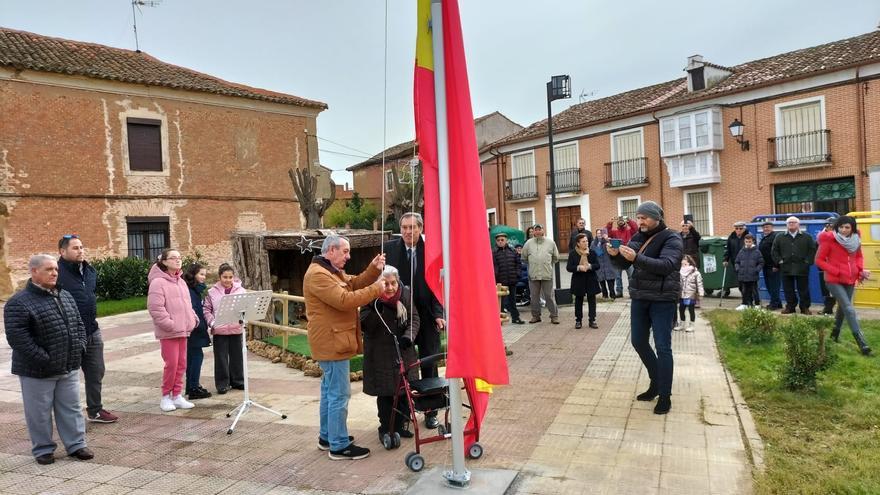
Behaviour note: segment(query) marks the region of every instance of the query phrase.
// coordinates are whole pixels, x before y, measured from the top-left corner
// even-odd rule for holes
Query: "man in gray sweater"
[[[531,299],[531,306],[532,318],[528,323],[536,323],[541,322],[541,298],[544,297],[553,324],[559,324],[558,311],[553,291],[553,267],[558,261],[559,254],[555,242],[545,239],[543,226],[536,223],[533,227],[533,237],[525,243],[522,253],[522,262],[528,265],[529,284]]]

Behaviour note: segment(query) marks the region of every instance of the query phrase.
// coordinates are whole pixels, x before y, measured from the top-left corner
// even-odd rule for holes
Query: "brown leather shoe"
[[[781,314],[794,314],[795,312],[795,310],[794,309],[784,308],[781,312]]]
[[[91,450],[86,447],[84,447],[70,454],[70,456],[75,458],[79,460],[90,460],[94,458],[94,454]]]
[[[805,315],[812,315],[812,311],[809,309],[801,309],[801,313]]]
[[[531,324],[539,323],[542,321],[540,317],[534,317],[528,322]]]
[[[36,457],[35,459],[38,464],[43,465],[47,465],[52,464],[55,462],[54,455],[51,453],[47,454],[44,454]]]
[[[561,324],[557,316],[557,318],[551,317],[551,323],[554,324]]]

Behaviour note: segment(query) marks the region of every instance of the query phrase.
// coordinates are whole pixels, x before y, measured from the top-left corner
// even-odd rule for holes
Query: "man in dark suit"
[[[425,244],[421,236],[423,228],[423,218],[419,213],[409,212],[403,215],[400,221],[401,237],[385,243],[383,249],[386,256],[386,264],[398,268],[401,282],[410,287],[413,293],[413,303],[420,316],[420,326],[416,341],[420,358],[440,353],[440,331],[446,329],[442,306],[426,284],[425,275]],[[436,362],[420,366],[422,378],[437,377],[438,373]],[[426,414],[425,423],[428,428],[436,428],[439,424],[435,412]]]

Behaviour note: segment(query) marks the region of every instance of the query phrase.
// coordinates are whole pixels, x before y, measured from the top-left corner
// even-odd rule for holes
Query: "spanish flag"
[[[443,301],[440,274],[443,262],[442,251],[440,207],[440,187],[448,187],[450,200],[449,233],[449,301],[445,301],[448,317],[447,366],[445,375],[449,378],[462,378],[467,388],[473,410],[466,429],[470,430],[481,422],[487,408],[490,386],[509,384],[509,377],[500,324],[491,248],[484,240],[488,227],[472,108],[471,104],[459,11],[457,0],[442,0],[442,31],[446,102],[445,108],[435,108],[434,64],[430,0],[418,0],[418,28],[414,82],[414,96],[416,135],[424,179],[426,250],[426,281],[439,300]],[[437,141],[437,114],[442,111],[446,114],[450,184],[439,184]],[[472,436],[465,436],[466,450],[474,440]]]

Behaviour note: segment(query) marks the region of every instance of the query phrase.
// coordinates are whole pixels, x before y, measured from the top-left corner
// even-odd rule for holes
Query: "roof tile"
[[[47,72],[179,89],[322,109],[326,109],[327,105],[321,102],[226,81],[194,70],[163,62],[145,53],[96,44],[44,36],[28,32],[0,27],[0,65],[23,70],[30,70]]]

